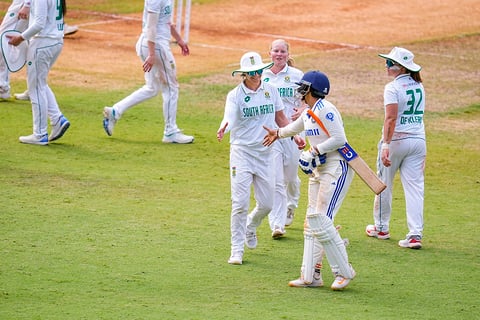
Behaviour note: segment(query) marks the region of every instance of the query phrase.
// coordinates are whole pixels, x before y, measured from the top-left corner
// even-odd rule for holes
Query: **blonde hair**
[[[276,44],[280,44],[284,45],[287,49],[288,54],[290,51],[290,46],[288,42],[285,41],[287,40],[281,39],[277,39],[273,41],[270,46],[270,51],[271,51],[274,45]],[[294,66],[294,59],[290,57],[290,54],[287,61],[287,64],[290,66]]]

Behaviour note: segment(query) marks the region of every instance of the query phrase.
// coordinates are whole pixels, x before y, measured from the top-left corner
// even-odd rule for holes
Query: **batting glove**
[[[318,167],[322,165],[326,162],[326,154],[319,154],[312,148],[311,148],[307,151],[303,151],[300,156],[299,161],[299,165],[302,171],[306,174],[312,176],[313,174],[313,170],[317,167]]]

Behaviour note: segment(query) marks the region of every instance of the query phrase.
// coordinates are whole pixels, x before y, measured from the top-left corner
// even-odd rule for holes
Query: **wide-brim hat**
[[[27,51],[28,47],[27,41],[23,41],[17,46],[12,45],[8,43],[10,39],[6,36],[17,36],[21,34],[19,31],[13,30],[7,30],[1,34],[0,39],[1,52],[4,59],[7,67],[10,72],[16,72],[22,69],[26,62]]]
[[[241,57],[240,62],[240,69],[235,70],[232,72],[232,76],[236,74],[237,73],[244,73],[254,71],[261,70],[269,68],[273,66],[273,62],[267,63],[263,63],[261,56],[258,53],[254,52],[247,52]]]
[[[408,70],[415,72],[417,72],[421,70],[421,66],[413,62],[414,56],[414,54],[410,51],[406,49],[399,47],[394,47],[389,54],[379,54],[380,57],[391,60],[399,64],[404,67]]]

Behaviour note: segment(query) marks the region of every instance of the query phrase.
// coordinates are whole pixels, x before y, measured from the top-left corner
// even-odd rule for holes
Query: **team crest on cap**
[[[251,65],[255,65],[255,60],[254,56],[250,56],[249,59],[250,57],[250,61]]]

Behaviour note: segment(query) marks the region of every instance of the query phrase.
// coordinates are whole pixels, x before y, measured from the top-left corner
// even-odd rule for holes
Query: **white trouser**
[[[423,216],[424,200],[424,173],[426,154],[426,142],[424,136],[418,136],[402,134],[395,134],[389,146],[391,166],[386,168],[381,161],[380,157],[381,151],[381,141],[379,144],[377,163],[377,167],[379,178],[386,184],[387,188],[379,195],[375,196],[373,214],[376,228],[380,231],[388,232],[392,209],[392,195],[394,179],[396,172],[400,171],[400,177],[405,196],[406,208],[406,218],[409,231],[406,237],[415,235],[422,236],[424,224]]]
[[[268,149],[262,152],[254,151],[244,146],[231,145],[230,150],[230,168],[231,190],[232,209],[231,214],[231,245],[232,253],[237,252],[243,252],[247,227],[250,232],[255,232],[262,220],[271,210],[273,205],[274,179],[273,161],[271,149]],[[253,188],[256,205],[249,216],[248,212],[250,205],[250,197],[252,184]],[[248,227],[247,224],[247,214],[248,216]]]
[[[47,83],[48,74],[62,51],[63,45],[63,39],[39,38],[35,37],[30,40],[27,53],[27,79],[28,89],[32,106],[33,126],[33,133],[37,136],[42,136],[47,134],[48,124],[48,117],[52,124],[56,124],[62,114],[58,105],[54,94]]]
[[[269,223],[272,231],[278,228],[284,229],[286,217],[287,208],[297,209],[300,195],[300,179],[298,176],[298,162],[300,151],[294,141],[289,138],[281,139],[274,143],[273,147],[275,172],[275,188],[273,208],[269,215]]]
[[[22,6],[11,6],[8,12],[6,13],[0,26],[0,36],[4,32],[8,30],[16,30],[20,32],[25,31],[28,26],[28,20],[18,18],[18,12]],[[7,67],[4,59],[2,54],[2,58],[0,58],[0,92],[9,92],[10,88],[10,73]]]
[[[161,45],[157,43],[155,51],[156,57],[156,62],[153,66],[150,72],[144,72],[145,85],[112,106],[116,112],[116,118],[119,119],[127,110],[136,105],[154,97],[161,91],[163,100],[163,113],[165,126],[164,131],[164,135],[169,135],[179,131],[176,121],[176,117],[179,91],[179,86],[176,75],[175,60],[170,47],[167,45]],[[137,42],[136,49],[143,63],[149,54],[147,40],[142,35]]]

